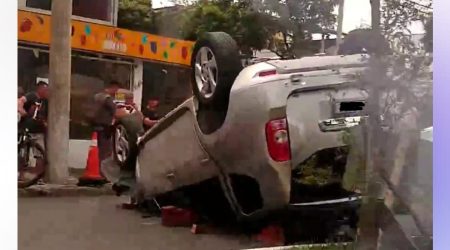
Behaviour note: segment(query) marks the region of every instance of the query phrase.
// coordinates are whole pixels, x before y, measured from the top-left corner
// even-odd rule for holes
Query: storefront
[[[143,83],[142,95],[143,104],[142,108],[145,108],[146,101],[151,98],[158,98],[160,101],[159,113],[163,115],[170,111],[187,99],[192,96],[192,91],[189,80],[191,75],[191,68],[181,67],[172,65],[168,65],[144,62]]]
[[[179,72],[187,74],[193,45],[192,42],[179,40],[102,25],[72,20],[72,57],[70,135],[70,140],[88,140],[90,136],[89,128],[83,115],[87,105],[95,93],[100,91],[112,80],[120,82],[122,87],[134,91],[135,103],[139,106],[148,98],[155,95],[172,96],[173,85],[181,80]],[[18,84],[26,91],[33,90],[37,81],[41,79],[47,80],[49,72],[50,15],[23,11],[18,12]],[[144,63],[146,67],[146,72],[166,72],[166,76],[157,76],[152,73],[144,78]],[[180,96],[176,101],[168,101],[171,107],[182,101]],[[185,90],[183,98],[190,95],[190,90]],[[164,89],[157,93],[155,89]],[[167,101],[163,101],[162,107]]]
[[[105,83],[115,80],[121,83],[123,88],[131,89],[136,62],[128,60],[116,60],[100,58],[75,52],[72,61],[71,92],[70,139],[90,139],[90,134],[84,115],[84,110],[90,101],[89,99],[104,88]],[[27,92],[33,90],[36,82],[40,80],[47,80],[49,73],[49,58],[48,49],[44,49],[33,47],[19,45],[18,54],[18,77],[19,85]]]

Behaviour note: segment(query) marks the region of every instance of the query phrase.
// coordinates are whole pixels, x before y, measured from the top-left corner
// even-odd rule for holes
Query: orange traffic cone
[[[97,132],[93,132],[91,140],[91,145],[89,149],[86,167],[84,174],[79,179],[78,186],[96,186],[105,184],[107,182],[105,178],[100,174],[100,169],[99,150],[97,144]]]

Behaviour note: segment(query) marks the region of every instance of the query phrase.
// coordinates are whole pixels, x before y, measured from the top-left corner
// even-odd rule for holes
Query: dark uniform
[[[95,106],[90,118],[95,132],[97,132],[97,139],[99,151],[99,158],[101,162],[110,156],[112,151],[112,125],[114,118],[116,107],[113,97],[107,94],[102,92],[95,95]]]
[[[27,114],[23,117],[21,119],[18,125],[19,132],[25,130],[23,129],[28,129],[29,133],[34,134],[36,141],[42,148],[46,149],[46,124],[48,113],[48,100],[40,98],[35,92],[30,92],[25,95],[26,101],[23,106],[23,107]]]
[[[145,109],[145,111],[143,111],[143,113],[144,117],[149,119],[152,120],[159,120],[160,118],[159,114],[155,111],[150,111],[152,110]],[[144,125],[146,131],[147,130],[151,128],[151,126]]]
[[[46,129],[45,124],[46,119],[47,121],[48,109],[48,100],[39,98],[37,94],[33,92],[25,94],[26,101],[23,106],[23,107],[27,114],[22,120],[19,125],[19,128],[27,128],[30,133],[45,133]]]

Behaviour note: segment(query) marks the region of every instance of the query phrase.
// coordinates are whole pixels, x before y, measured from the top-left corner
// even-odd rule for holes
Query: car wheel
[[[113,153],[114,159],[120,166],[124,166],[128,158],[130,153],[130,149],[129,145],[130,145],[128,133],[126,129],[122,124],[118,124],[115,128],[113,142]]]
[[[199,100],[200,104],[211,106],[215,108],[223,110],[228,107],[229,94],[233,83],[236,77],[242,69],[242,64],[240,60],[240,56],[238,47],[234,39],[226,33],[222,32],[208,32],[201,38],[195,44],[191,61],[192,71],[192,88],[195,97]]]

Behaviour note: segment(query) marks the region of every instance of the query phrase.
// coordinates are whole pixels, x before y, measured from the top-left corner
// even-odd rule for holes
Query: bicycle
[[[38,143],[37,144],[37,139],[30,134],[28,129],[24,129],[23,131],[19,133],[18,140],[18,188],[25,188],[37,183],[44,176],[46,168],[46,153],[43,147]]]

